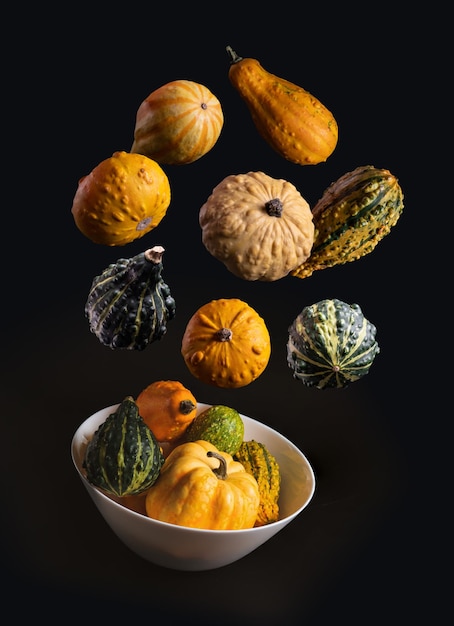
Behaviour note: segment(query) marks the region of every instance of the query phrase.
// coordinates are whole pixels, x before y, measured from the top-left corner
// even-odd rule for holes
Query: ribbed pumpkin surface
[[[271,353],[271,345],[270,334],[263,318],[245,302],[236,298],[221,298],[207,303],[200,307],[189,320],[182,338],[181,353],[190,372],[204,383],[224,388],[237,388],[245,386],[257,379],[263,372],[268,364]]]
[[[105,421],[97,430],[87,447],[83,465],[86,471],[89,482],[108,493],[118,496],[134,495],[144,491],[154,484],[158,477],[164,461],[163,455],[155,436],[139,415],[137,406],[131,397],[127,397],[119,406],[115,412],[109,415]]]
[[[85,312],[90,324],[90,329],[97,337],[102,344],[114,349],[143,350],[148,344],[161,338],[167,332],[167,322],[174,318],[176,310],[175,301],[171,295],[169,286],[161,278],[163,267],[161,259],[164,249],[158,245],[153,248],[130,258],[123,258],[110,265],[98,276],[93,281],[86,303]]]
[[[130,152],[143,154],[162,164],[178,165],[192,163],[211,150],[217,141],[222,130],[224,119],[220,102],[209,89],[202,84],[186,80],[178,80],[167,83],[151,93],[142,103],[137,111],[133,145]]]
[[[386,236],[397,222],[403,210],[403,193],[396,177],[385,169],[379,169],[372,166],[361,166],[343,176],[329,186],[312,210],[315,233],[311,254],[305,262],[291,272],[294,277],[305,278],[311,275],[314,271],[357,260],[372,251],[381,239]]]
[[[310,387],[315,386],[320,389],[337,387],[342,388],[366,375],[379,351],[379,347],[376,341],[376,327],[365,318],[358,304],[350,305],[336,299],[324,300],[310,306],[305,307],[290,326],[287,347],[287,360],[295,378]]]

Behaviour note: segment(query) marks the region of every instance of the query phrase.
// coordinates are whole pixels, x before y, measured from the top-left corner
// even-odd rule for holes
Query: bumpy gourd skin
[[[338,140],[338,125],[332,113],[315,97],[303,88],[289,81],[279,77],[265,70],[256,59],[239,57],[228,45],[227,50],[232,60],[229,70],[229,79],[247,105],[253,121],[260,135],[274,150],[287,160],[300,165],[314,165],[326,161],[336,147]]]
[[[169,180],[165,172],[158,163],[144,155],[117,151],[109,158],[102,161],[86,176],[82,177],[79,181],[71,209],[77,228],[95,244],[111,246],[122,246],[141,238],[156,227],[165,216],[171,200],[171,192]]]
[[[253,475],[257,481],[259,489],[260,499],[259,508],[255,524],[255,526],[262,526],[279,520],[279,499],[281,483],[280,467],[276,459],[264,444],[251,439],[250,441],[243,441],[239,449],[234,456],[234,459],[241,463],[247,471]]]
[[[142,390],[136,399],[140,414],[145,422],[154,433],[159,442],[174,442],[180,438],[195,418],[197,413],[197,400],[190,390],[179,381],[171,380],[154,381]]]
[[[287,348],[287,364],[293,371],[293,377],[307,386],[322,389],[344,387],[368,374],[375,357],[380,351],[376,338],[376,327],[365,318],[358,304],[347,304],[337,299],[327,299],[306,307],[296,318],[290,327]]]
[[[204,383],[223,388],[238,388],[248,385],[259,377],[268,365],[271,353],[271,345],[270,334],[263,318],[245,302],[236,298],[222,298],[217,300],[213,300],[200,307],[189,320],[182,338],[181,353],[190,372],[197,378]]]
[[[403,211],[403,193],[396,177],[388,170],[368,165],[359,167],[345,174],[327,188],[312,210],[315,231],[313,245],[310,255],[306,261],[292,270],[291,275],[301,278],[306,278],[312,275],[315,271],[355,261],[373,251],[378,243],[386,236],[397,222]]]
[[[102,344],[113,349],[143,350],[151,343],[162,338],[167,331],[167,322],[175,317],[176,304],[169,287],[161,278],[163,267],[161,259],[164,249],[160,245],[153,248],[128,259],[123,258],[110,265],[98,276],[93,281],[85,307],[85,312],[90,324],[90,329],[97,337]]]
[[[147,489],[153,485],[157,479],[164,461],[164,456],[154,435],[139,415],[137,405],[129,395],[107,418],[99,427],[90,441],[86,449],[83,464],[89,482],[108,493],[121,497],[143,493]]]
[[[300,265],[309,257],[314,240],[314,228],[311,211],[308,203],[293,184],[283,179],[276,179],[260,171],[227,176],[215,187],[207,200],[202,206],[199,213],[199,222],[202,229],[202,242],[210,253],[221,262],[235,275],[246,280],[275,281],[287,276],[291,270]]]

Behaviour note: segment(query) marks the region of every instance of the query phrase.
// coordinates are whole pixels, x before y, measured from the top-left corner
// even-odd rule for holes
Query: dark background
[[[432,289],[436,233],[428,214],[440,215],[434,199],[437,181],[427,168],[437,157],[432,128],[444,126],[443,99],[422,33],[435,35],[435,54],[440,60],[445,43],[431,15],[399,16],[384,8],[292,9],[281,3],[271,8],[253,8],[246,19],[246,4],[159,9],[133,5],[94,11],[81,5],[58,13],[43,6],[27,13],[27,25],[16,30],[15,69],[6,67],[5,156],[7,162],[4,244],[2,419],[2,530],[5,604],[13,592],[21,594],[12,604],[17,614],[93,622],[103,617],[175,621],[196,615],[200,623],[327,624],[337,619],[350,624],[409,623],[418,618],[434,624],[443,607],[445,586],[438,568],[446,497],[436,495],[445,474],[440,399],[427,392],[443,375],[426,354],[437,335],[438,316]],[[190,573],[170,571],[141,560],[115,537],[93,505],[70,462],[71,437],[84,418],[159,379],[181,380],[203,402],[228,404],[282,432],[307,454],[317,476],[316,494],[309,507],[277,536],[241,561],[215,571]],[[354,263],[322,271],[305,280],[289,277],[273,283],[249,283],[233,277],[202,245],[197,213],[215,185],[229,174],[259,170],[294,183],[312,207],[329,184],[348,171],[365,164],[388,169],[399,178],[406,204],[399,222],[371,254]],[[203,83],[220,99],[226,119],[221,137],[211,152],[193,164],[166,168],[173,199],[163,222],[143,239],[118,249],[91,244],[76,228],[70,211],[78,180],[115,151],[131,148],[136,110],[151,90],[179,77]],[[284,161],[258,136],[245,105],[228,81],[228,44],[240,55],[257,58],[266,69],[308,89],[334,113],[339,125],[339,144],[325,164],[303,167]],[[163,276],[177,302],[177,313],[164,338],[141,353],[109,351],[89,331],[83,308],[93,277],[118,258],[132,256],[157,243],[165,247]],[[286,363],[287,328],[304,307],[326,297],[359,303],[366,317],[376,325],[380,351],[368,376],[345,389],[326,391],[306,388],[294,379]],[[264,316],[273,342],[269,366],[256,382],[237,391],[209,388],[190,376],[180,354],[181,338],[190,316],[205,302],[220,297],[240,297]],[[60,613],[59,602],[67,602],[68,613]]]

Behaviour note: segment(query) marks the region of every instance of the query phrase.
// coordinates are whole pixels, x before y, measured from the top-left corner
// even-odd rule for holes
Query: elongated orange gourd
[[[317,98],[301,87],[269,72],[262,67],[258,60],[251,58],[242,58],[235,53],[229,45],[227,51],[232,59],[229,71],[229,79],[247,105],[253,121],[259,133],[272,148],[287,160],[300,165],[314,165],[326,161],[335,149],[338,139],[338,125],[333,115]]]

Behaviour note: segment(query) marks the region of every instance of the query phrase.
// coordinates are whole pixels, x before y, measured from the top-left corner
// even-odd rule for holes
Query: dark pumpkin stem
[[[181,414],[185,415],[189,415],[196,407],[196,405],[190,400],[184,400],[180,402],[179,409]]]
[[[233,334],[231,330],[227,328],[222,328],[215,333],[215,338],[216,340],[221,342],[230,341],[232,337],[232,333]]]
[[[276,217],[282,217],[283,207],[282,201],[279,198],[275,198],[265,203],[265,207],[269,216]]]
[[[231,64],[237,63],[238,62],[242,60],[242,57],[239,56],[231,47],[232,46],[227,46],[226,48],[227,52],[229,55]]]
[[[221,480],[227,480],[227,463],[224,457],[220,454],[216,452],[212,451],[208,451],[207,454],[208,457],[212,457],[218,459],[220,463],[219,467],[212,470],[215,475]]]

